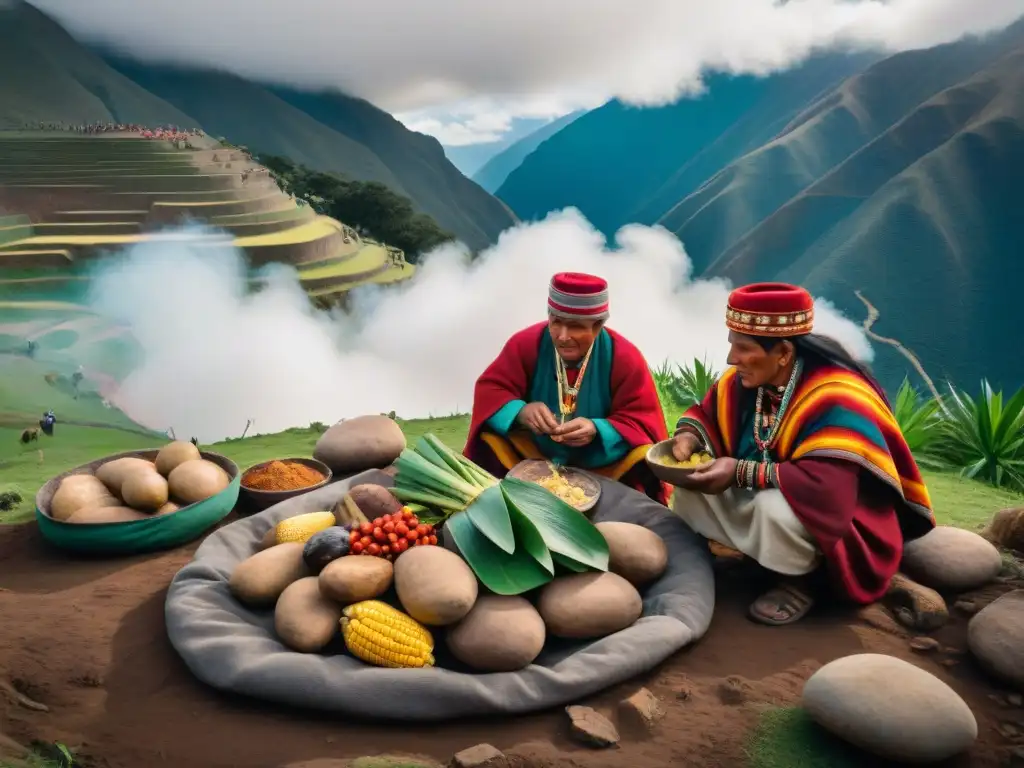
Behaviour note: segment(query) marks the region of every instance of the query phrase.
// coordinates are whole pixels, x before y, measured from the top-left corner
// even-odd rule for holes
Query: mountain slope
[[[544,142],[585,114],[586,110],[578,110],[546,124],[529,134],[521,138],[491,158],[471,176],[473,180],[493,195],[503,183],[510,173],[520,166],[526,157]]]
[[[172,105],[148,92],[108,66],[99,56],[80,45],[61,26],[29,4],[18,0],[0,3],[0,128],[18,128],[41,121],[74,123],[113,122],[135,122],[149,125],[176,124],[182,127],[197,127],[196,121]]]
[[[714,76],[707,80],[707,92],[699,98],[684,99],[663,108],[636,108],[614,101],[586,114],[539,146],[503,183],[496,194],[523,219],[534,219],[568,205],[576,206],[600,229],[609,235],[628,222],[653,223],[669,208],[731,162],[771,139],[805,108],[848,77],[877,60],[877,55],[818,55],[798,68],[766,78]]]
[[[455,233],[472,248],[483,248],[496,240],[501,231],[514,224],[515,218],[501,202],[461,174],[447,158],[441,145],[435,138],[410,131],[395,118],[366,101],[336,93],[313,93],[272,87],[271,92],[324,125],[358,142],[369,149],[388,167],[417,206],[436,220],[441,227]]]
[[[485,163],[517,142],[549,124],[552,120],[541,118],[515,118],[510,121],[509,129],[502,134],[500,140],[466,145],[444,145],[446,155],[457,168],[467,177],[475,180],[474,176]]]
[[[696,250],[702,259],[713,257],[703,274],[742,280],[778,279],[799,282],[857,316],[864,313],[855,293],[859,291],[881,312],[876,332],[895,338],[912,351],[932,377],[948,378],[973,390],[983,375],[995,385],[1016,389],[1024,379],[1024,362],[1018,354],[1006,354],[1006,332],[1018,327],[1019,286],[1024,280],[1024,230],[1019,223],[1024,204],[1024,99],[1024,25],[997,39],[912,54],[851,84],[813,117],[773,149],[773,167],[793,167],[792,157],[815,156],[813,123],[835,111],[874,118],[856,122],[862,128],[876,128],[884,108],[868,113],[864,105],[876,100],[891,105],[895,94],[904,95],[899,73],[938,72],[945,60],[947,77],[968,62],[991,57],[990,64],[923,101],[816,180],[802,188],[751,227],[733,226],[773,192],[779,185],[744,183],[744,169],[727,169],[728,185],[712,179],[703,200],[685,201],[685,207],[701,213],[687,221],[682,230],[715,234],[702,240],[703,244],[727,242],[726,231],[739,231],[742,236],[722,252]],[[891,385],[907,370],[907,361],[885,348],[876,368]]]

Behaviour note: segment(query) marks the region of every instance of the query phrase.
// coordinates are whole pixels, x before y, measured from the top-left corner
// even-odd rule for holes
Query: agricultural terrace
[[[254,162],[246,151],[221,145],[204,136],[189,135],[188,141],[145,137],[140,133],[0,132],[0,298],[37,300],[82,292],[82,268],[99,255],[143,241],[174,236],[158,232],[175,224],[198,220],[216,227],[244,251],[255,268],[274,262],[295,265],[303,285],[321,304],[341,299],[347,291],[363,283],[388,284],[408,279],[415,271],[400,252],[363,239],[350,227],[316,212],[306,204],[282,192],[264,167]],[[224,234],[210,235],[209,243],[223,242]]]

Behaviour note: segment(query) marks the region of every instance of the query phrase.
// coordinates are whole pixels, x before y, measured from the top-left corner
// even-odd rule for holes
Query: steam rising
[[[614,249],[606,249],[604,238],[573,208],[536,223],[521,225],[504,233],[498,243],[471,264],[463,248],[449,245],[432,253],[409,284],[384,290],[372,287],[358,289],[349,313],[312,310],[291,267],[276,267],[266,273],[266,288],[256,293],[249,291],[244,254],[227,244],[211,245],[179,240],[143,242],[97,268],[90,300],[93,309],[128,325],[146,353],[142,365],[125,380],[113,401],[141,423],[207,442],[241,433],[248,419],[254,419],[253,431],[269,433],[318,421],[328,423],[361,414],[394,411],[405,419],[469,411],[475,379],[517,329],[544,319],[547,284],[553,272],[567,270],[597,273],[611,282],[612,326],[637,344],[653,367],[665,360],[684,362],[703,356],[722,369],[727,351],[723,314],[729,286],[725,282],[692,280],[690,262],[677,239],[661,228],[632,225],[620,230]],[[871,349],[859,328],[823,301],[817,301],[816,329],[841,340],[856,357],[870,359]]]

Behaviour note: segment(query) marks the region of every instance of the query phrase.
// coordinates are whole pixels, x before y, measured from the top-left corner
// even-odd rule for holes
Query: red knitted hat
[[[809,334],[812,330],[814,309],[813,298],[804,288],[784,283],[757,283],[735,289],[729,296],[726,317],[726,327],[743,334],[756,336],[787,337]]]
[[[609,318],[609,295],[607,281],[599,277],[582,273],[564,272],[554,275],[550,283],[548,303],[549,314],[568,320],[603,320]]]

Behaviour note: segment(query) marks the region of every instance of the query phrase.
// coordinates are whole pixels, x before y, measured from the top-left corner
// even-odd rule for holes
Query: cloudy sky
[[[30,0],[81,37],[117,45],[136,56],[157,61],[215,65],[250,77],[302,86],[340,88],[391,111],[411,128],[434,135],[449,146],[499,141],[519,118],[553,118],[576,108],[597,106],[613,96],[642,106],[666,103],[699,89],[701,71],[708,69],[760,74],[790,66],[819,47],[880,47],[891,51],[928,46],[1003,27],[1024,13],[1023,0],[636,0],[241,0]]]

